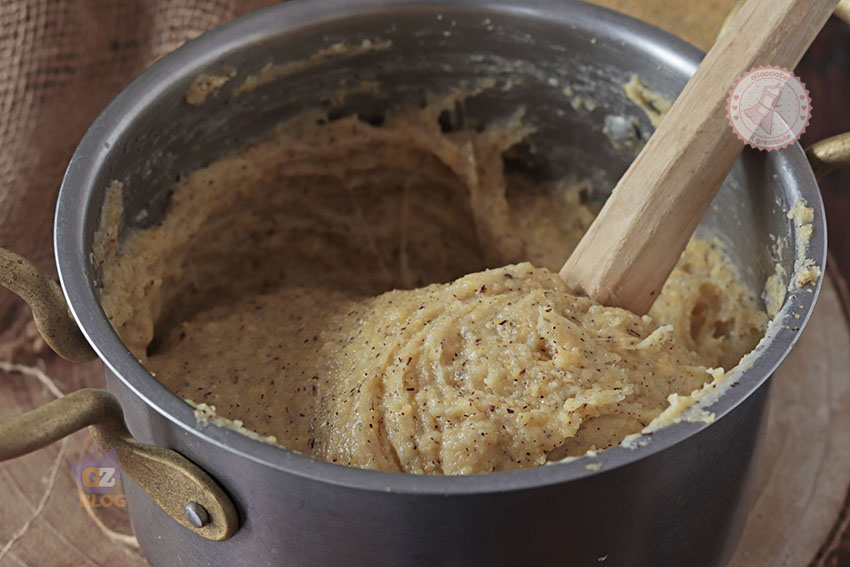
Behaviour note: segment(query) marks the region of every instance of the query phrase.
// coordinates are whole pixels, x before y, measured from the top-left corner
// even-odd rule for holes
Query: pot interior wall
[[[91,240],[105,189],[114,178],[125,183],[125,229],[155,223],[161,215],[174,179],[264,136],[275,124],[305,109],[326,108],[332,117],[354,113],[373,121],[388,107],[422,104],[428,94],[443,94],[462,87],[473,89],[477,80],[494,80],[497,85],[467,99],[448,121],[482,126],[524,108],[526,122],[537,128],[530,141],[535,149],[506,164],[538,178],[589,177],[594,181],[594,199],[602,201],[637,153],[615,148],[602,128],[607,119],[634,119],[634,135],[645,141],[653,129],[646,115],[623,93],[623,86],[636,74],[650,88],[673,99],[694,67],[662,50],[649,57],[634,57],[640,39],[617,36],[603,18],[574,25],[572,34],[564,35],[561,21],[547,19],[543,14],[465,8],[412,5],[389,11],[334,17],[333,21],[296,25],[273,39],[247,40],[241,48],[222,53],[213,60],[200,52],[197,66],[170,70],[165,63],[159,72],[181,75],[171,87],[149,93],[115,144],[121,150],[108,153],[88,209],[87,234]],[[784,211],[793,201],[787,176],[774,174],[784,165],[776,155],[745,151],[698,230],[719,237],[748,284],[758,294],[778,259],[790,275],[793,265],[792,246],[783,246],[784,257],[773,258],[775,242],[794,242]],[[278,65],[305,60],[331,45],[361,46],[363,41],[392,43],[388,48],[317,61],[240,97],[232,94],[244,78],[270,63]],[[236,76],[198,107],[185,103],[184,93],[198,72],[218,72],[234,68]],[[379,85],[378,95],[365,92],[349,96],[340,104],[334,94],[365,82]],[[573,106],[576,96],[591,103]]]

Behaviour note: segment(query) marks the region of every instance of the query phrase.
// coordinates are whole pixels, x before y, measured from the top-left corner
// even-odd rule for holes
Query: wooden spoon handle
[[[649,310],[699,222],[744,145],[730,128],[726,113],[726,103],[729,92],[740,75],[756,66],[769,65],[793,69],[835,8],[838,0],[749,0],[709,52],[645,147],[620,180],[602,210],[559,274],[573,291],[586,295],[606,305],[619,306],[640,314]]]

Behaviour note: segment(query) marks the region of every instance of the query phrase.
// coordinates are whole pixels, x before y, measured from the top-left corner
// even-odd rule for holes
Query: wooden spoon
[[[838,0],[749,0],[718,39],[647,144],[620,180],[601,211],[559,273],[574,292],[588,296],[605,305],[623,307],[641,315],[648,311],[683,251],[689,239],[745,144],[731,130],[726,111],[727,97],[739,76],[757,66],[774,66],[793,69],[837,5]]]

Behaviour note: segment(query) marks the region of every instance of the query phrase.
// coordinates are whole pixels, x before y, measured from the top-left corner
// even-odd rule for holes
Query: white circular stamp
[[[796,75],[784,68],[766,66],[753,69],[741,76],[730,91],[727,103],[727,113],[730,125],[738,137],[747,144],[755,148],[768,151],[781,149],[791,144],[800,137],[808,125],[811,114],[811,100],[803,82]]]

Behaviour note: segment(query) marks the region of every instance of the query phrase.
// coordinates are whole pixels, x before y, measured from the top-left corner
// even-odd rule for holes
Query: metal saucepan
[[[730,557],[746,512],[741,500],[761,427],[770,376],[793,345],[811,312],[817,293],[797,293],[734,387],[708,409],[717,415],[714,424],[683,423],[657,431],[647,445],[633,449],[618,447],[600,453],[601,470],[592,473],[581,460],[526,470],[465,477],[426,477],[359,470],[317,461],[215,426],[199,427],[191,408],[154,379],[122,344],[100,307],[91,250],[107,186],[116,179],[125,183],[125,226],[133,229],[143,208],[154,221],[165,206],[173,179],[262,136],[279,121],[305,109],[334,104],[330,95],[343,81],[376,80],[387,97],[348,97],[344,112],[420,102],[424,92],[446,92],[475,77],[515,82],[513,89],[484,91],[465,106],[479,120],[503,116],[524,105],[538,152],[527,166],[539,177],[591,176],[599,187],[612,187],[635,154],[615,149],[601,127],[620,116],[639,118],[634,134],[645,139],[652,131],[648,120],[621,92],[634,73],[655,91],[674,98],[699,63],[702,52],[667,33],[607,9],[564,0],[443,1],[329,0],[285,3],[245,17],[198,38],[159,61],[124,90],[92,125],[70,162],[59,196],[55,224],[56,259],[63,290],[23,259],[4,250],[0,255],[0,281],[28,301],[49,345],[74,361],[98,355],[106,365],[108,391],[83,390],[0,425],[0,458],[12,458],[53,441],[84,425],[120,456],[135,534],[153,566],[250,565],[599,565],[719,565]],[[759,291],[777,261],[791,274],[798,235],[784,213],[801,198],[815,210],[814,233],[805,253],[823,267],[826,253],[824,214],[814,174],[801,147],[795,145],[779,152],[744,152],[699,228],[720,236],[748,284]],[[333,43],[360,44],[364,39],[393,42],[391,47],[341,59],[325,58],[239,97],[232,93],[239,80],[268,64],[302,60]],[[187,105],[183,96],[194,76],[234,68],[238,77],[198,107]],[[847,136],[815,147],[810,154],[819,174],[849,159]],[[573,110],[562,88],[596,104]],[[772,257],[772,237],[786,240],[783,256]]]

